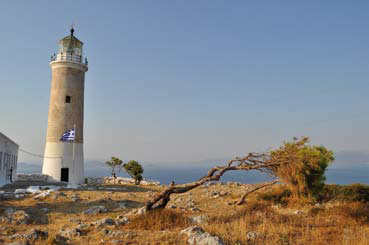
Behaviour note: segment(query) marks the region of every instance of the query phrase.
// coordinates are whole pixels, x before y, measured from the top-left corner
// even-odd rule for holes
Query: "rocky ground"
[[[360,222],[354,219],[348,223],[335,225],[334,217],[331,212],[331,218],[321,215],[312,217],[311,210],[316,209],[318,214],[323,209],[334,208],[334,203],[319,206],[313,205],[305,209],[286,207],[258,201],[241,206],[235,204],[242,194],[255,187],[251,185],[243,185],[236,183],[225,183],[209,184],[183,194],[173,195],[172,199],[165,210],[160,212],[144,213],[143,209],[144,203],[166,187],[158,185],[135,186],[130,184],[118,185],[85,185],[77,189],[71,189],[61,185],[55,186],[28,187],[26,183],[17,183],[0,189],[0,244],[195,244],[199,245],[240,244],[305,244],[306,236],[321,235],[327,233],[327,239],[321,239],[322,243],[316,242],[312,239],[309,244],[321,244],[330,239],[335,245],[334,234],[344,226],[347,234],[348,244],[369,244],[369,227],[365,220],[361,227]],[[319,221],[319,225],[324,225],[325,229],[313,230],[316,217],[327,220]],[[301,239],[300,243],[291,242]]]

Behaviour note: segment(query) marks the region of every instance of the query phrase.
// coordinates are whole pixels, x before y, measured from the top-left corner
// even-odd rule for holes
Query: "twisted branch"
[[[178,185],[174,185],[170,186],[163,191],[156,195],[153,199],[149,200],[146,204],[146,211],[165,208],[165,207],[170,200],[170,195],[184,193],[204,184],[211,181],[219,181],[222,176],[228,171],[245,171],[256,170],[261,172],[266,173],[271,176],[275,177],[275,172],[277,168],[280,164],[277,162],[273,162],[269,154],[259,153],[249,153],[246,157],[242,158],[236,158],[229,160],[225,166],[216,166],[212,168],[208,171],[207,175],[194,182]]]

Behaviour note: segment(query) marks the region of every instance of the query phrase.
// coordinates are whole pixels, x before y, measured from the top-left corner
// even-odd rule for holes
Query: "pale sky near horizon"
[[[309,136],[314,144],[322,144],[335,151],[358,151],[369,152],[369,110],[368,106],[369,76],[369,30],[369,1],[221,1],[215,0],[187,1],[0,1],[1,38],[0,51],[2,55],[0,62],[0,131],[19,143],[21,148],[40,154],[44,152],[51,75],[48,63],[51,54],[56,51],[58,40],[69,34],[69,25],[76,22],[75,34],[84,44],[84,50],[89,60],[89,70],[86,75],[85,98],[85,159],[106,159],[113,155],[126,159],[134,159],[153,162],[199,161],[205,159],[226,159],[252,151],[261,151],[297,136]],[[19,161],[42,162],[36,158],[20,153]]]

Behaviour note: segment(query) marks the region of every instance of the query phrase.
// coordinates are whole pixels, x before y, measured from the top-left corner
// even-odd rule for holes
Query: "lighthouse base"
[[[79,143],[74,143],[62,142],[47,142],[45,147],[44,162],[43,160],[42,174],[50,176],[51,180],[58,181],[63,181],[67,182],[71,184],[82,184],[84,181],[84,165],[83,148],[83,144]],[[74,154],[74,160],[72,159]]]

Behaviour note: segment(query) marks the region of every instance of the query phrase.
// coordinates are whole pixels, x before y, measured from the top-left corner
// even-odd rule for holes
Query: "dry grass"
[[[295,199],[290,196],[283,186],[275,186],[250,195],[243,206],[229,205],[239,198],[245,191],[244,186],[228,185],[217,185],[198,188],[188,193],[173,196],[172,204],[176,204],[177,209],[167,209],[153,212],[132,218],[130,224],[114,227],[106,227],[99,229],[91,227],[86,230],[86,235],[73,238],[73,244],[109,244],[110,240],[121,240],[123,244],[186,244],[187,237],[179,235],[179,231],[191,225],[189,218],[195,215],[205,214],[209,216],[211,222],[201,225],[207,232],[219,236],[227,245],[266,244],[279,244],[283,245],[292,244],[337,244],[360,245],[369,244],[369,205],[366,201],[365,187],[348,188],[334,187],[334,191],[342,198],[334,198],[331,191],[325,203],[316,206],[311,203]],[[103,190],[95,191],[78,191],[64,190],[67,196],[54,200],[51,196],[39,202],[30,197],[20,200],[0,201],[0,210],[10,206],[28,211],[34,218],[34,222],[29,225],[9,225],[0,224],[0,244],[10,242],[8,236],[17,233],[25,233],[31,229],[47,230],[49,234],[49,240],[38,240],[33,244],[56,244],[52,241],[62,228],[73,228],[78,224],[70,220],[79,220],[83,223],[89,223],[107,217],[114,218],[118,215],[127,213],[134,208],[141,207],[145,201],[149,199],[151,195],[162,187],[153,187],[149,190],[126,186],[120,191]],[[93,205],[103,205],[110,209],[108,213],[92,215],[85,215],[80,212]],[[191,199],[201,211],[197,213],[179,208],[184,205]],[[115,238],[108,237],[101,232],[104,228],[114,231],[123,231],[125,235]],[[129,200],[129,206],[128,210],[116,210],[119,200]],[[350,199],[351,195],[346,195],[336,189],[344,189],[345,194],[355,190],[360,190],[356,197],[363,201]],[[213,199],[209,194],[213,191],[227,191],[228,195]],[[248,231],[254,231],[259,234],[256,240],[247,240]],[[79,194],[81,201],[72,202],[70,196]],[[41,207],[47,207],[50,211],[46,214],[41,212]],[[42,224],[42,219],[46,219],[48,223]],[[295,214],[295,210],[301,210],[300,214]],[[177,198],[183,201],[176,202]]]
[[[135,217],[129,224],[124,227],[134,230],[149,230],[156,231],[171,230],[175,229],[176,230],[185,228],[191,225],[191,220],[182,213],[176,211],[166,209],[162,210],[158,210],[154,211]]]

